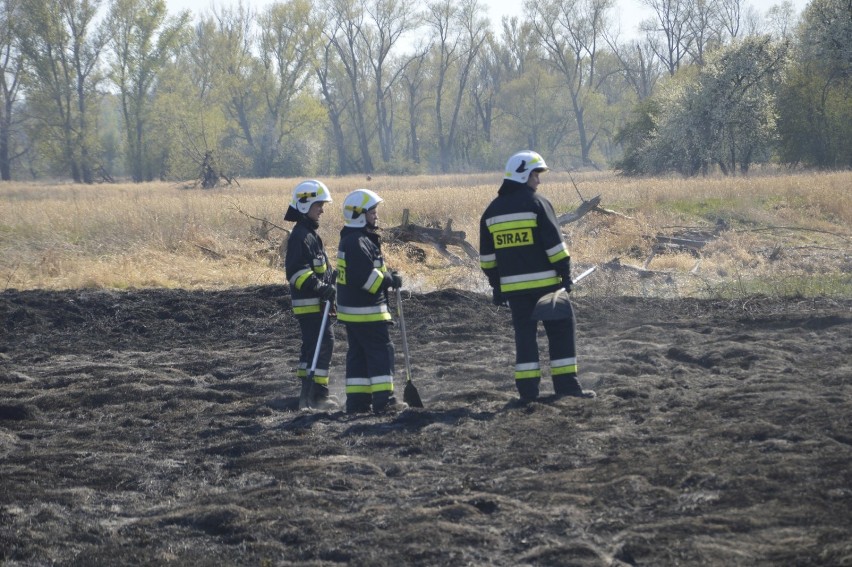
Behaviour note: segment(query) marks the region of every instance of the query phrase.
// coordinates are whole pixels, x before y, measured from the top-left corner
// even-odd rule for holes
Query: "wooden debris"
[[[557,220],[560,226],[570,223],[575,222],[591,211],[596,209],[599,205],[602,197],[598,195],[589,200],[583,200],[579,207],[574,211],[569,212],[559,216]]]
[[[689,272],[693,274],[697,272],[702,260],[701,251],[704,246],[717,239],[721,232],[728,229],[726,223],[720,221],[712,231],[698,228],[686,228],[677,232],[673,235],[657,235],[650,254],[643,263],[643,268],[647,269],[654,257],[659,254],[666,253],[679,253],[686,252],[696,257],[696,262]]]
[[[454,265],[463,265],[465,261],[448,250],[447,246],[456,246],[461,248],[470,259],[479,262],[479,253],[472,245],[465,240],[466,236],[464,232],[452,230],[452,219],[448,219],[444,228],[436,228],[420,226],[409,222],[409,209],[404,209],[402,223],[396,227],[389,228],[384,231],[389,238],[404,242],[416,242],[428,244],[434,247],[440,254]]]
[[[195,243],[195,246],[201,250],[204,255],[213,260],[221,260],[225,258],[225,256],[211,249],[201,245]]]

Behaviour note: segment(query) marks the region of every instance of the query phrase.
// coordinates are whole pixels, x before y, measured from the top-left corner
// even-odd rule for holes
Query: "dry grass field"
[[[575,266],[629,266],[588,280],[585,293],[674,296],[789,295],[850,296],[849,242],[852,237],[852,173],[800,173],[789,175],[756,175],[744,178],[668,179],[625,179],[606,173],[547,173],[539,190],[552,200],[558,215],[578,208],[582,200],[601,195],[601,207],[617,214],[593,211],[580,220],[563,226]],[[98,185],[2,184],[0,197],[0,289],[115,289],[152,288],[219,289],[283,282],[278,249],[290,225],[281,219],[298,179],[247,180],[228,187],[208,191],[167,183]],[[499,185],[499,175],[476,175],[324,178],[336,201],[327,208],[320,231],[333,258],[342,221],[339,208],[346,193],[362,186],[376,191],[386,200],[380,209],[380,223],[385,227],[400,225],[403,209],[409,209],[411,223],[442,228],[452,218],[452,229],[466,232],[468,242],[478,248],[478,218]],[[451,248],[465,263],[456,266],[425,244],[426,260],[411,254],[411,247],[388,242],[385,261],[402,272],[415,292],[449,288],[483,291],[486,284],[475,262]],[[648,260],[660,237],[689,237],[721,227],[699,252],[669,247]]]

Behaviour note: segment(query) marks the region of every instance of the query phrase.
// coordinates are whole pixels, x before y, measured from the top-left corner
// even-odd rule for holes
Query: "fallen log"
[[[575,222],[591,211],[597,209],[601,200],[601,196],[599,195],[587,200],[583,200],[579,207],[575,210],[559,216],[557,220],[560,226],[570,223]]]
[[[466,234],[462,231],[452,231],[452,219],[448,219],[444,228],[434,228],[417,225],[409,222],[409,209],[404,209],[402,223],[398,226],[384,230],[388,237],[403,242],[415,242],[428,244],[432,246],[445,258],[455,265],[465,264],[463,260],[448,250],[446,246],[456,246],[461,248],[471,260],[479,261],[479,253],[471,244],[466,241]]]

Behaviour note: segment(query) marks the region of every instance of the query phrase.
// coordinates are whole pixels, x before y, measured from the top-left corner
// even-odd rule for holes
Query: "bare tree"
[[[422,44],[415,48],[414,53],[404,71],[401,79],[404,86],[409,128],[408,134],[407,157],[415,164],[421,164],[419,129],[422,114],[421,107],[427,101],[423,83],[427,80],[426,65],[426,58],[431,49],[431,44]]]
[[[229,131],[231,146],[241,139],[254,159],[253,169],[257,175],[263,176],[262,153],[262,143],[253,118],[261,109],[263,102],[256,85],[263,83],[263,73],[260,62],[255,52],[256,40],[253,23],[257,15],[252,10],[239,3],[236,7],[215,10],[209,21],[209,45],[212,57],[207,63],[213,66],[215,77],[215,88],[220,90],[224,99],[224,108],[236,127]]]
[[[620,44],[610,43],[610,48],[621,66],[625,80],[630,86],[640,100],[646,99],[653,93],[655,85],[663,73],[661,62],[647,38]]]
[[[613,0],[547,0],[543,2],[529,0],[526,5],[534,15],[534,29],[546,52],[548,64],[561,75],[567,88],[577,129],[583,165],[593,165],[590,154],[598,132],[587,112],[602,84],[609,76],[604,73],[598,73],[597,65],[600,47],[604,42],[608,11],[613,7]]]
[[[12,162],[19,156],[13,155],[12,144],[12,136],[16,121],[14,114],[20,91],[24,62],[23,56],[18,46],[13,23],[20,17],[18,0],[0,0],[0,98],[0,155],[0,180],[9,181],[12,177]]]
[[[339,85],[345,82],[343,70],[338,69],[339,63],[334,54],[335,49],[329,39],[323,47],[315,69],[322,99],[327,112],[330,124],[332,139],[337,159],[337,173],[344,175],[355,172],[355,165],[349,156],[344,131],[344,122],[350,100],[346,89]]]
[[[717,48],[722,44],[722,34],[720,29],[719,0],[691,0],[690,15],[687,27],[691,40],[689,44],[689,52],[693,62],[703,66],[707,51]]]
[[[427,24],[435,39],[434,55],[436,68],[435,99],[435,116],[441,172],[449,172],[453,159],[453,152],[458,134],[459,116],[465,95],[465,90],[475,62],[488,35],[488,21],[484,16],[484,7],[476,0],[462,0],[458,2],[451,0],[440,0],[429,4],[426,17]],[[445,113],[444,103],[449,103],[449,112]]]
[[[112,4],[108,18],[108,24],[112,30],[110,78],[118,88],[127,146],[127,161],[132,179],[137,182],[153,180],[160,169],[154,166],[152,153],[156,151],[149,141],[152,133],[150,128],[153,93],[161,70],[167,63],[182,41],[190,13],[185,12],[174,18],[168,18],[165,0],[117,0]]]
[[[326,11],[329,24],[324,32],[335,52],[348,81],[348,91],[345,95],[351,102],[349,109],[351,110],[360,159],[360,170],[364,173],[373,173],[374,167],[369,142],[366,114],[366,93],[370,90],[367,82],[369,77],[369,54],[365,52],[363,36],[366,31],[366,14],[364,0],[328,0]]]
[[[29,80],[26,85],[28,102],[38,104],[45,110],[43,126],[54,134],[60,145],[60,158],[75,182],[93,183],[95,168],[93,120],[90,114],[90,104],[96,93],[96,87],[100,78],[96,73],[101,54],[109,38],[104,30],[95,26],[100,0],[21,0],[20,28],[21,49],[27,62]]]
[[[390,60],[392,51],[404,34],[415,29],[419,22],[413,0],[372,0],[367,7],[367,13],[370,17],[373,25],[360,37],[364,40],[369,62],[372,68],[372,77],[374,84],[374,102],[378,128],[379,143],[382,159],[386,163],[391,161],[394,147],[392,113],[392,91],[409,64],[416,58],[398,58],[395,63]]]
[[[786,40],[791,38],[798,19],[793,5],[790,0],[785,0],[779,4],[774,5],[767,11],[766,18],[769,26],[769,30],[775,40]]]
[[[643,4],[650,8],[654,13],[654,17],[641,23],[641,28],[645,33],[654,52],[661,61],[670,75],[674,75],[687,56],[691,47],[692,37],[689,27],[690,17],[690,0],[641,0]]]
[[[258,120],[259,144],[254,150],[256,157],[255,173],[264,177],[270,175],[287,136],[300,121],[293,111],[294,100],[307,87],[319,53],[319,36],[324,23],[320,14],[313,13],[310,0],[289,0],[272,4],[260,16],[259,59],[261,64],[263,81],[258,85],[262,99]]]

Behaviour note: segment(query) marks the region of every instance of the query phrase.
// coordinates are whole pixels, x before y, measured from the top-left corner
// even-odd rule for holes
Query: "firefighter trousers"
[[[346,358],[346,413],[357,413],[371,411],[381,411],[388,403],[393,393],[394,347],[389,334],[390,322],[375,322],[346,324],[348,347]]]
[[[539,358],[539,347],[537,338],[538,322],[531,317],[538,299],[544,294],[525,294],[510,297],[509,300],[515,337],[516,352],[515,383],[521,398],[534,399],[538,397],[542,373]],[[548,349],[554,392],[558,395],[575,394],[580,388],[577,377],[575,316],[571,308],[569,314],[565,319],[543,321],[548,343]]]

